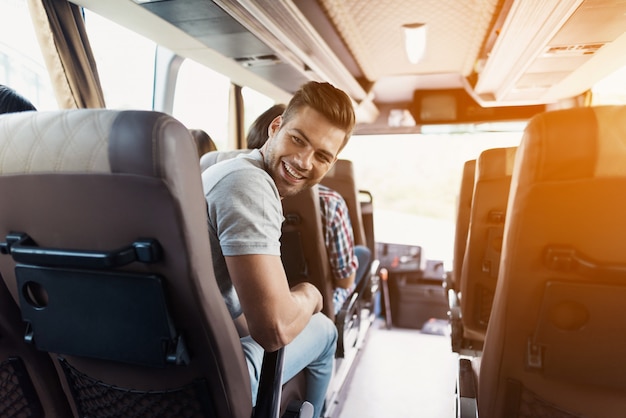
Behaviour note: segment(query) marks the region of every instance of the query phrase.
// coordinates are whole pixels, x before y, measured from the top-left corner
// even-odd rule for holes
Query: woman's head
[[[5,113],[9,113],[33,110],[37,110],[31,102],[9,87],[0,84],[0,114]]]
[[[271,123],[276,117],[282,115],[286,107],[284,104],[276,104],[271,107],[261,114],[250,126],[246,139],[248,149],[254,149],[261,148],[268,139],[268,130]]]

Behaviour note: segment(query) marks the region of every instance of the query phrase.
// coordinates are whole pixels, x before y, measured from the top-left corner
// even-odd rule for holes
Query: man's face
[[[284,198],[295,194],[320,182],[335,162],[346,133],[342,130],[334,126],[323,116],[312,108],[306,106],[298,110],[292,119],[283,123],[281,115],[274,120],[269,129],[269,138],[262,149],[267,172],[271,175],[278,189],[280,196]]]

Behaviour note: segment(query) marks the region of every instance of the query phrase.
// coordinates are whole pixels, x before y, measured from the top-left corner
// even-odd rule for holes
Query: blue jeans
[[[358,260],[358,268],[355,277],[355,284],[358,285],[361,280],[367,272],[366,268],[370,266],[369,265],[371,260],[371,252],[368,247],[360,245],[356,245],[354,248],[355,255]]]
[[[304,329],[291,343],[286,346],[283,367],[283,382],[287,382],[301,371],[306,368],[306,383],[307,389],[306,398],[315,408],[314,417],[319,417],[322,412],[327,391],[333,372],[337,338],[337,332],[336,327],[332,321],[322,313],[317,313],[311,317],[309,324]],[[256,404],[256,399],[264,351],[262,347],[249,336],[241,338],[241,342],[248,366],[252,388],[253,404]]]

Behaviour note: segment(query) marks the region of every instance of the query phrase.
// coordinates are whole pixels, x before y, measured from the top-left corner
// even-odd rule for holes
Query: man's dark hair
[[[355,125],[355,116],[352,102],[347,94],[328,83],[311,81],[303,85],[294,95],[289,102],[283,114],[283,123],[292,119],[299,109],[305,106],[309,106],[324,116],[330,123],[346,132],[346,136],[340,150],[344,147],[351,135]]]

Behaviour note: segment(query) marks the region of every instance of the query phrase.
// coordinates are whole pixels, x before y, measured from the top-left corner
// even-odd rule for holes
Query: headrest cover
[[[76,109],[44,112],[25,112],[0,115],[0,174],[51,173],[121,173],[151,176],[163,176],[164,154],[177,152],[175,144],[183,142],[186,137],[192,143],[190,133],[179,121],[163,113],[148,111],[119,111],[103,109]]]
[[[109,111],[105,112],[94,110],[73,110],[68,111],[34,112],[34,111],[14,113],[0,115],[0,170],[2,174],[16,174],[46,172],[109,172],[107,137],[118,112]]]

